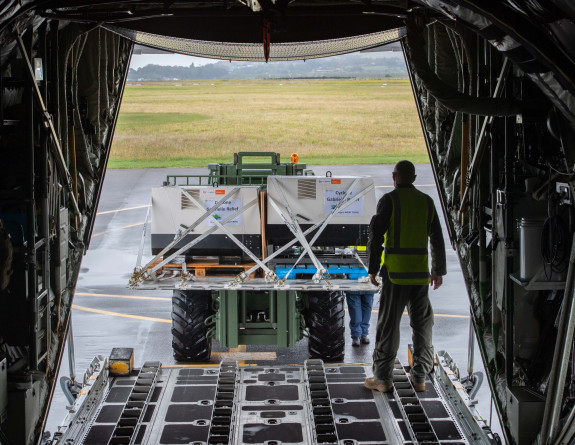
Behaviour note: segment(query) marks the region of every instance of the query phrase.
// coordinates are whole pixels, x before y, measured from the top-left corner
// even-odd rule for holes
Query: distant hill
[[[403,58],[396,54],[386,56],[385,54],[365,55],[357,53],[334,57],[304,61],[263,63],[259,62],[234,62],[220,61],[203,65],[177,66],[164,66],[151,64],[137,69],[130,69],[128,77],[129,81],[147,81],[211,79],[248,79],[271,78],[374,78],[391,77],[407,77],[407,72]]]

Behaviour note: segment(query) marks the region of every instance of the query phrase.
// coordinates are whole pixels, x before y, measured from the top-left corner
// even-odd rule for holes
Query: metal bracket
[[[496,192],[496,196],[498,206],[499,205],[505,206],[507,203],[507,195],[505,192],[505,191],[499,189]]]

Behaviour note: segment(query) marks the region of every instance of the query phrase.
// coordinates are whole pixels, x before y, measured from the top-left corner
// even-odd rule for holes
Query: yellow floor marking
[[[454,318],[462,318],[467,319],[471,317],[468,315],[449,314],[448,314],[434,314],[435,317]]]
[[[277,354],[274,352],[249,352],[241,353],[219,352],[212,352],[212,358],[216,358],[219,360],[237,360],[238,362],[242,362],[246,360],[269,361],[273,361],[277,359]]]
[[[139,223],[128,225],[121,227],[112,229],[92,235],[92,238],[106,234],[111,232],[135,227],[144,225],[145,223],[146,222],[142,222],[140,223]]]
[[[246,345],[239,345],[238,348],[230,348],[228,352],[216,353],[221,355],[222,359],[243,361],[248,360],[275,360],[277,355],[273,352],[269,353],[265,352],[246,352]],[[171,323],[171,319],[166,319],[151,317],[134,315],[102,310],[75,305],[72,305],[72,308],[82,311],[106,315],[143,320],[166,323]],[[435,314],[435,317],[456,318],[469,318],[469,315],[443,314]],[[372,313],[376,313],[379,311],[372,310]],[[402,314],[407,316],[407,311]],[[141,297],[144,298],[154,298],[152,297]],[[251,358],[255,356],[260,358]]]
[[[94,296],[98,297],[117,298],[135,299],[154,300],[164,300],[171,301],[171,297],[159,297],[137,296],[120,295],[112,294],[104,294],[94,293],[76,292],[75,295],[86,296]]]
[[[454,318],[463,318],[467,319],[471,316],[467,315],[449,314],[434,314],[434,317]],[[372,310],[372,313],[378,313],[378,311],[376,310]],[[408,315],[408,312],[403,312],[403,315]]]
[[[195,368],[214,367],[218,367],[221,365],[219,364],[208,363],[206,364],[178,364],[166,365],[162,364],[162,368]],[[239,366],[245,366],[247,367],[258,366],[258,364],[239,364]],[[212,355],[213,355],[217,353],[212,353]]]
[[[416,188],[417,187],[434,187],[437,185],[433,184],[414,184]],[[382,185],[378,186],[374,186],[377,188],[393,188],[396,186],[392,185]]]
[[[209,364],[174,364],[170,365],[162,364],[162,368],[191,368],[202,367],[200,368],[207,367],[218,367],[221,365],[217,364],[213,364],[207,363]]]
[[[349,366],[356,365],[362,365],[366,366],[368,365],[372,365],[372,362],[364,363],[366,362],[362,362],[350,363],[346,362],[341,364],[346,365],[351,365]]]
[[[241,353],[245,353],[247,349],[246,350],[246,345],[238,345],[238,347],[236,348],[229,348],[228,353],[233,354]],[[239,364],[244,364],[246,363],[242,360],[237,363]]]
[[[463,318],[467,319],[471,316],[467,315],[451,314],[434,314],[434,317],[454,318]],[[376,310],[372,310],[371,312],[376,314],[380,311]],[[403,312],[403,315],[408,315],[408,312]],[[345,311],[348,311],[348,308],[345,308]]]
[[[127,208],[112,210],[108,211],[98,212],[97,215],[100,215],[112,213],[126,211],[137,209],[150,207],[150,205],[142,205],[144,206],[139,206]]]
[[[134,315],[120,313],[90,308],[85,307],[76,305],[72,305],[72,308],[83,311],[101,314],[121,317],[137,319],[151,321],[167,323],[172,323],[171,319],[166,319],[150,317]]]

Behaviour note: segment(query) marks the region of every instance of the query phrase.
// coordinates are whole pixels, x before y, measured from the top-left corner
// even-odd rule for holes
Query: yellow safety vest
[[[393,205],[389,228],[385,234],[384,249],[381,265],[385,265],[391,282],[400,285],[418,285],[429,284],[430,278],[428,259],[428,241],[431,225],[434,215],[433,202],[429,196],[412,187],[398,187],[389,194]]]

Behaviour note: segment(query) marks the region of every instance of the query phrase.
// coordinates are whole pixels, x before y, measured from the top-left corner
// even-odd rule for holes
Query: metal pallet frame
[[[253,253],[225,228],[225,224],[257,203],[253,200],[220,222],[215,220],[211,214],[227,199],[237,192],[239,188],[234,188],[212,207],[206,211],[189,193],[182,189],[182,193],[195,205],[203,210],[204,214],[175,238],[171,243],[141,268],[141,258],[145,242],[141,242],[137,263],[129,283],[130,288],[150,288],[156,280],[153,274],[165,265],[178,258],[188,249],[218,230],[222,230],[237,245],[257,263],[253,267],[239,274],[235,279],[228,283],[227,287],[240,289],[254,272],[261,268],[265,271],[265,280],[268,285],[257,287],[269,289],[280,289],[284,287],[289,276],[289,272],[280,280],[274,272],[268,268],[267,264],[272,260],[299,241],[304,248],[304,252],[300,255],[293,266],[294,268],[307,253],[317,270],[312,280],[315,284],[325,281],[324,288],[329,290],[333,287],[326,269],[317,258],[311,248],[331,219],[346,208],[374,189],[373,185],[368,186],[347,201],[345,201],[357,183],[357,179],[348,187],[343,198],[330,214],[303,232],[296,218],[290,214],[289,205],[284,198],[284,204],[288,210],[288,216],[284,215],[279,207],[273,200],[268,199],[270,203],[283,219],[294,235],[293,239],[262,260],[258,259]],[[208,218],[217,224],[164,259],[163,255],[178,243],[202,221]],[[171,288],[184,289],[192,289],[195,277],[188,273],[184,261],[182,261],[181,280]],[[317,230],[312,239],[308,243],[306,236]],[[144,229],[143,238],[148,233]],[[277,188],[275,180],[273,184]]]

